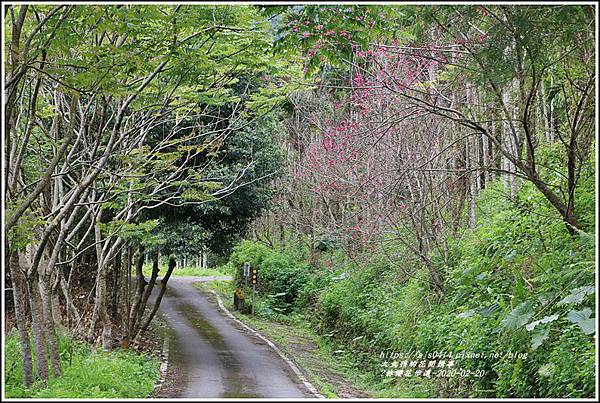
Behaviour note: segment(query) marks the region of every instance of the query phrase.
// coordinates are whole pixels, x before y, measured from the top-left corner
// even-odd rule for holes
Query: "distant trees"
[[[365,6],[331,5],[290,8],[267,7],[267,12],[280,18],[278,49],[301,48],[306,72],[315,82],[315,89],[292,98],[294,114],[288,123],[291,168],[284,198],[299,212],[297,217],[282,211],[279,220],[307,224],[301,232],[311,240],[336,233],[351,255],[362,242],[397,239],[429,270],[432,288],[441,294],[444,280],[430,260],[433,250],[448,259],[447,235],[456,234],[464,223],[472,227],[476,222],[476,197],[494,178],[504,178],[506,196],[514,197],[521,181],[531,181],[573,234],[582,229],[573,197],[582,167],[588,162],[594,134],[594,48],[593,10],[585,5],[564,7],[495,5],[485,6]],[[555,171],[548,168],[547,148],[558,151],[563,169]]]
[[[251,121],[240,120],[239,129],[228,133],[223,136],[218,133],[206,135],[205,142],[218,144],[212,152],[199,155],[187,163],[187,167],[204,167],[203,178],[205,189],[213,189],[207,203],[184,203],[174,210],[170,203],[146,211],[144,216],[148,219],[161,218],[161,226],[171,228],[165,236],[170,239],[167,243],[174,253],[183,256],[200,255],[208,250],[220,255],[227,254],[240,236],[244,235],[250,222],[268,207],[269,203],[275,192],[271,185],[271,181],[281,175],[281,153],[275,142],[275,137],[282,129],[277,114],[257,118]],[[197,232],[198,242],[191,243],[187,241],[191,227]],[[177,135],[184,138],[188,135],[185,129]],[[189,191],[184,197],[190,196]]]
[[[155,305],[146,313],[150,293],[156,284],[158,253],[177,253],[160,233],[167,212],[201,205],[206,219],[227,206],[227,198],[250,187],[258,204],[224,212],[227,216],[253,216],[267,201],[265,183],[274,171],[264,157],[269,154],[269,138],[255,133],[257,116],[268,115],[271,102],[265,94],[277,96],[277,76],[286,66],[268,54],[271,45],[268,23],[251,7],[241,6],[132,5],[90,6],[68,5],[15,5],[6,7],[7,54],[5,119],[5,253],[23,356],[26,387],[36,378],[48,381],[46,356],[56,377],[61,373],[61,365],[56,334],[63,326],[61,319],[64,306],[68,328],[94,342],[100,328],[103,348],[109,350],[119,337],[126,347],[145,330],[155,314],[176,260],[171,259]],[[94,287],[90,312],[72,297],[72,278],[80,276]],[[140,274],[146,254],[150,256],[155,270],[149,282]],[[32,324],[37,369],[32,369],[28,324]],[[251,85],[239,85],[241,76],[269,78]],[[216,235],[222,230],[218,226],[210,229]],[[132,265],[136,272],[136,282],[131,277]],[[200,241],[189,233],[191,243]]]

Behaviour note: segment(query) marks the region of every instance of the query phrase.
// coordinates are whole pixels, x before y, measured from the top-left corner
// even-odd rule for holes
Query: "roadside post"
[[[237,310],[241,312],[245,312],[245,301],[244,290],[239,287],[235,289],[234,296],[234,305]]]
[[[244,285],[236,288],[234,292],[234,306],[237,310],[246,314],[245,294],[248,284],[248,279],[250,275],[251,266],[249,262],[245,262],[243,266]]]

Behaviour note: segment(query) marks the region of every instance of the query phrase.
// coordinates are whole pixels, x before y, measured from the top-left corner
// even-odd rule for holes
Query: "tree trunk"
[[[112,348],[112,322],[108,314],[107,285],[107,279],[108,263],[105,263],[100,271],[99,291],[98,295],[100,299],[100,310],[99,314],[102,324],[102,346],[104,351],[110,351]]]
[[[144,324],[136,334],[135,338],[139,337],[148,327],[159,308],[161,301],[166,290],[167,284],[170,277],[176,265],[175,259],[170,258],[167,272],[161,281],[161,289],[159,294],[156,299],[152,310]]]
[[[108,315],[107,310],[105,305],[101,308],[101,312],[100,316],[103,324],[102,337],[102,346],[103,350],[108,352],[112,350],[112,324],[111,320]]]
[[[526,167],[525,172],[530,179],[538,189],[559,212],[562,216],[569,232],[573,234],[582,228],[582,226],[575,215],[572,208],[568,206],[550,189],[546,183],[541,180],[536,172]]]
[[[52,285],[50,295],[51,293],[52,314],[55,327],[60,332],[64,327],[62,322],[62,318],[61,307],[59,297],[60,276],[60,269],[53,271],[51,282]]]
[[[20,268],[18,251],[11,251],[9,265],[10,274],[13,288],[13,296],[15,315],[19,337],[19,341],[21,348],[21,353],[23,369],[23,384],[25,388],[30,387],[33,382],[33,366],[31,349],[25,315],[26,309],[24,305],[25,301],[24,278]]]
[[[81,322],[81,317],[77,308],[74,304],[69,291],[67,282],[65,280],[61,271],[59,274],[59,279],[60,287],[62,291],[65,301],[67,316],[67,323],[70,329],[73,330],[72,322],[73,322],[77,325]]]
[[[127,344],[133,335],[136,325],[136,320],[138,316],[138,308],[141,302],[142,297],[146,282],[143,275],[144,252],[144,248],[140,247],[136,261],[136,292],[133,300],[133,304],[130,310],[129,315],[129,325],[127,335]]]
[[[474,228],[476,224],[476,209],[477,187],[477,178],[478,174],[476,156],[476,139],[472,135],[467,141],[467,148],[466,159],[468,162],[468,172],[467,176],[469,179],[469,189],[468,191],[469,195],[468,222],[470,228]]]
[[[501,158],[501,169],[506,172],[502,172],[503,177],[504,189],[505,193],[512,197],[511,175],[508,172],[512,172],[511,163],[506,156],[502,155]],[[505,117],[502,124],[501,144],[509,148],[509,151],[512,150],[512,142],[511,138],[510,125],[507,119],[510,117]],[[505,89],[502,94],[503,102],[507,109],[509,108],[509,104],[510,100],[509,93],[508,89]]]
[[[129,325],[130,294],[131,274],[131,246],[127,246],[122,256],[123,260],[122,265],[122,273],[119,310],[121,320],[122,338],[122,348],[129,348],[129,340],[127,336]]]
[[[520,187],[519,184],[519,179],[516,175],[517,171],[517,168],[514,163],[510,164],[512,174],[510,178],[511,180],[511,193],[513,197],[516,197]],[[521,136],[518,134],[523,130],[514,129],[517,130],[517,138],[514,138],[514,136],[511,136],[511,154],[515,156],[519,160],[521,157],[518,141],[522,140],[518,140]],[[513,106],[513,120],[516,121],[519,115],[518,116],[517,106]]]
[[[30,300],[30,304],[32,320],[32,324],[34,340],[35,360],[37,377],[43,382],[47,384],[48,378],[48,362],[46,340],[43,323],[44,323],[42,309],[41,297],[40,296],[37,272],[34,272],[28,279],[28,292]]]
[[[284,225],[282,221],[280,221],[279,224],[279,235],[280,249],[285,251],[286,245],[285,230]]]
[[[112,276],[111,299],[111,314],[112,318],[117,318],[121,287],[120,287],[122,263],[121,248],[116,254],[114,260]]]
[[[483,164],[484,168],[483,175],[483,188],[487,188],[490,184],[492,175],[490,170],[491,166],[490,149],[490,139],[485,134],[482,138],[483,145],[482,143]],[[493,128],[492,131],[493,133]]]
[[[159,255],[157,252],[153,257],[153,264],[151,276],[149,281],[145,289],[140,303],[137,310],[135,321],[136,324],[140,323],[147,304],[147,302],[151,294],[157,279],[160,268],[159,267]],[[132,334],[136,332],[134,331]]]
[[[38,281],[42,304],[42,308],[44,323],[44,329],[49,350],[52,370],[55,377],[59,377],[61,373],[61,367],[60,356],[57,337],[54,322],[52,306],[52,297],[50,292],[49,277],[46,273],[40,274],[34,271],[33,276],[38,276]]]
[[[98,221],[94,222],[94,229],[96,244],[96,259],[97,269],[95,283],[95,296],[91,322],[88,330],[87,339],[91,344],[95,339],[95,330],[98,319],[100,316],[102,308],[102,274],[103,268],[101,238],[101,233]],[[100,213],[99,211],[96,219],[99,220]]]

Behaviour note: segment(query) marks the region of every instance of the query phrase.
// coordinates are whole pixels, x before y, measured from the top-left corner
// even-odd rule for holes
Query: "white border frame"
[[[403,1],[396,2],[374,1],[272,1],[244,1],[238,2],[230,1],[93,1],[7,1],[2,3],[1,19],[3,31],[5,22],[5,5],[34,4],[40,4],[59,5],[63,4],[92,5],[111,5],[118,4],[139,5],[160,4],[169,5],[182,4],[203,5],[224,4],[247,5],[298,5],[302,4],[321,5],[338,5],[342,4],[365,5],[445,5],[453,4],[462,5],[496,4],[535,5],[590,5],[595,7],[595,65],[596,69],[595,92],[596,101],[595,124],[596,146],[595,153],[596,163],[598,163],[599,150],[598,139],[599,129],[598,98],[599,92],[598,83],[598,30],[599,26],[598,3],[593,1],[521,1],[517,2],[505,1]],[[256,401],[307,401],[315,399],[284,399],[248,398],[242,399],[222,398],[218,399],[202,398],[160,398],[138,399],[85,399],[66,398],[62,399],[51,399],[58,401],[88,401],[92,400],[125,401],[155,400],[162,401],[237,401],[241,400]],[[377,401],[514,401],[531,401],[533,398],[491,398],[487,399],[439,398],[405,399],[365,399]],[[0,186],[2,195],[0,216],[2,224],[1,245],[0,249],[4,252],[5,238],[4,222],[5,206],[4,171],[5,173],[4,126],[2,126],[1,175],[2,180]],[[2,321],[1,327],[2,347],[2,378],[1,382],[2,400],[35,402],[40,401],[47,401],[47,399],[28,398],[24,399],[7,399],[4,394],[4,383],[5,379],[4,362],[5,357],[3,353],[5,347],[4,338],[5,330],[4,309],[0,314]],[[539,398],[535,401],[597,401],[599,388],[598,383],[598,338],[596,329],[596,339],[595,343],[596,353],[596,373],[595,398],[563,398],[559,399],[549,398]],[[5,116],[5,94],[4,90],[5,82],[5,62],[1,66],[2,76],[2,110],[1,115],[3,123]],[[1,259],[2,304],[5,300],[5,265],[3,252]],[[596,181],[595,198],[597,215],[599,204],[598,196],[599,184],[599,178],[596,171]],[[598,293],[599,287],[596,266],[596,320],[599,312]],[[599,258],[598,243],[598,226],[596,226],[596,244],[595,257],[597,263]],[[343,399],[335,398],[328,401],[350,401],[354,399]],[[2,44],[2,56],[5,56],[5,43],[3,39]]]

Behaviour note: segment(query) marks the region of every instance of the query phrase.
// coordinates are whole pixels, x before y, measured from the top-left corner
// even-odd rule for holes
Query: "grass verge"
[[[194,276],[198,277],[213,276],[218,276],[231,275],[225,271],[213,268],[208,268],[204,269],[196,267],[176,267],[173,271],[172,276]],[[152,272],[152,264],[145,264],[142,270],[145,277],[150,277]],[[159,276],[162,276],[167,270],[166,264],[162,264],[159,271]],[[132,273],[135,274],[135,268],[132,268]]]
[[[5,340],[5,397],[10,398],[144,398],[150,395],[159,377],[159,361],[157,357],[150,355],[140,354],[132,350],[117,350],[107,353],[93,347],[83,342],[77,341],[67,336],[60,336],[59,341],[63,370],[63,375],[57,378],[51,377],[46,388],[38,381],[30,389],[25,389],[22,384],[23,372],[21,357],[21,349],[16,332],[12,331]]]
[[[302,369],[310,382],[327,398],[410,398],[435,396],[434,386],[430,383],[412,379],[391,378],[383,379],[376,374],[364,370],[351,348],[336,343],[329,338],[316,333],[303,315],[297,313],[289,315],[278,314],[269,309],[265,300],[257,299],[255,316],[243,314],[233,309],[233,287],[230,281],[215,281],[211,282],[196,283],[195,287],[207,291],[212,290],[221,296],[226,307],[240,320],[261,333],[278,345],[280,349]],[[246,300],[250,303],[252,296],[248,295]]]

